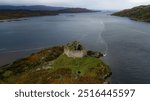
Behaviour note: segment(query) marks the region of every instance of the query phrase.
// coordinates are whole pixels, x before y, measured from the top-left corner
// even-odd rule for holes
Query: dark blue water
[[[41,50],[43,48],[45,48],[66,43],[75,40],[79,40],[88,48],[96,51],[100,51],[104,54],[108,54],[102,59],[109,65],[112,70],[113,74],[111,78],[111,83],[150,83],[150,28],[150,24],[142,22],[133,21],[126,18],[117,17],[104,13],[83,13],[81,14],[64,14],[57,16],[53,16],[37,17],[27,18],[28,20],[17,21],[5,22],[0,22],[0,65],[4,65],[13,61],[29,55],[34,52]]]

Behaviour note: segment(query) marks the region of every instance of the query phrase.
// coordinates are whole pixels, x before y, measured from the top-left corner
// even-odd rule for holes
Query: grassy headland
[[[117,12],[111,15],[126,17],[128,17],[134,20],[148,22],[150,22],[150,5],[144,5],[146,6],[141,6],[135,7],[131,9],[127,9],[119,12]]]
[[[101,56],[100,55],[91,51],[85,56],[81,58],[68,57],[68,56],[64,54],[64,46],[56,46],[58,47],[54,47],[47,49],[45,49],[37,53],[31,54],[30,56],[14,62],[11,64],[6,65],[2,67],[0,67],[0,83],[15,84],[17,83],[22,84],[37,84],[41,83],[50,84],[76,84],[80,84],[87,83],[85,84],[94,83],[99,84],[105,82],[107,78],[111,73],[110,68],[101,60],[97,56]],[[94,54],[96,54],[96,55],[95,57]]]

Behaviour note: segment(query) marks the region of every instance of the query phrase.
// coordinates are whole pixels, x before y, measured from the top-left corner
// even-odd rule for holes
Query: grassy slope
[[[104,82],[104,76],[108,74],[107,73],[111,72],[110,71],[107,65],[104,64],[100,59],[92,57],[76,58],[70,58],[65,55],[61,55],[60,57],[55,60],[54,64],[54,68],[56,71],[61,69],[63,69],[61,68],[66,69],[71,72],[67,78],[67,80],[66,80],[66,76],[62,75],[61,74],[60,78],[62,80],[57,82],[62,83],[64,82],[62,81],[66,81],[64,83],[101,83]]]
[[[46,64],[50,63],[48,62],[53,60],[60,56],[63,52],[63,47],[59,47],[61,46],[57,47],[56,47],[45,49],[37,53],[31,54],[30,56],[16,61],[11,64],[6,65],[2,67],[0,67],[0,83],[38,83],[40,78],[43,78],[43,76],[46,76],[47,70],[36,71],[36,69],[42,67],[44,65],[48,65]],[[45,83],[44,78],[42,82],[41,80],[41,83]],[[43,73],[45,75],[39,75]]]
[[[150,5],[146,5],[148,6],[141,6],[135,7],[131,9],[124,10],[119,12],[114,13],[113,15],[118,16],[129,17],[134,20],[142,21],[146,22],[150,22]]]
[[[63,53],[63,47],[55,47],[47,49],[46,49],[32,55],[23,59],[17,61],[12,64],[1,67],[0,68],[0,83],[21,83],[25,84],[32,83],[32,84],[39,83],[46,83],[46,84],[50,83],[54,84],[61,83],[69,83],[73,84],[82,83],[103,83],[105,80],[105,76],[110,73],[109,67],[100,60],[100,59],[92,57],[76,58],[70,58],[65,55],[61,54]],[[48,64],[50,64],[52,62],[53,62],[52,67],[53,68],[43,69],[43,67],[48,66],[52,66]]]

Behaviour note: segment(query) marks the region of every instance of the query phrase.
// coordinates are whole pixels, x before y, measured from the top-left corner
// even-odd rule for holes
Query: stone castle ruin
[[[75,41],[71,43],[68,43],[64,48],[64,54],[65,54],[69,57],[77,58],[81,58],[85,56],[87,56],[87,52],[83,47],[80,42],[76,41]]]

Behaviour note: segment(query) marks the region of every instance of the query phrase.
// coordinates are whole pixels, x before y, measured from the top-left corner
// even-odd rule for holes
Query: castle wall
[[[75,58],[76,57],[81,58],[87,55],[87,52],[84,50],[78,51],[80,50],[72,50],[64,49],[64,53],[69,57],[74,57]]]

